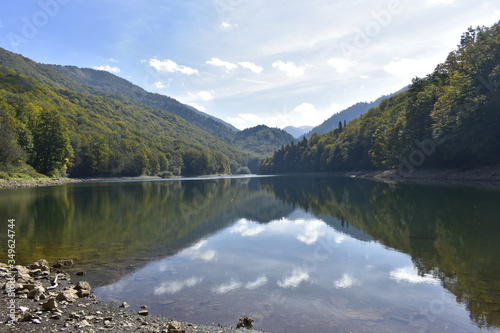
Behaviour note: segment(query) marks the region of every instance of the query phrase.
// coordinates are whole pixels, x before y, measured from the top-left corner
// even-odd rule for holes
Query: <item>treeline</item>
[[[36,172],[52,176],[64,175],[68,173],[72,176],[156,175],[160,173],[166,176],[228,173],[247,164],[250,155],[240,152],[176,115],[160,110],[145,106],[138,108],[108,97],[100,97],[46,85],[18,73],[11,69],[0,66],[0,172]]]
[[[398,169],[403,175],[420,166],[442,168],[471,167],[492,164],[500,162],[500,98],[499,90],[500,72],[500,23],[489,27],[470,28],[462,37],[458,48],[449,54],[445,62],[437,66],[433,73],[424,78],[415,78],[408,90],[386,100],[357,119],[351,121],[344,127],[341,122],[338,128],[326,134],[315,134],[310,138],[284,146],[261,164],[261,173],[312,172],[324,172],[381,169]]]

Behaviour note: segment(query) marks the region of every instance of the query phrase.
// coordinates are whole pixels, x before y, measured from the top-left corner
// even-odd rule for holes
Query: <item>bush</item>
[[[249,168],[245,166],[243,167],[241,167],[236,170],[235,174],[251,174],[251,172]]]
[[[162,178],[171,178],[175,175],[170,171],[165,171],[158,174],[158,176]]]
[[[9,178],[9,174],[6,172],[0,171],[0,179],[7,179]]]

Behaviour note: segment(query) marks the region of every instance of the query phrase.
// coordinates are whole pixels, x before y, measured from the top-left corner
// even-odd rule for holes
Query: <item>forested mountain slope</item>
[[[127,175],[156,174],[163,171],[184,175],[226,173],[233,168],[246,165],[249,155],[200,129],[184,119],[166,111],[141,105],[128,105],[116,99],[88,94],[61,88],[56,88],[19,74],[7,67],[0,67],[0,115],[2,131],[2,139],[0,143],[0,167],[7,171],[28,165],[45,174],[56,175],[67,168],[71,176]]]
[[[78,82],[89,86],[94,87],[106,92],[119,95],[130,98],[149,106],[165,110],[173,113],[189,121],[197,126],[214,135],[223,138],[230,138],[234,133],[238,131],[235,127],[219,119],[199,111],[174,99],[164,95],[149,92],[138,86],[109,72],[96,70],[87,68],[80,68],[72,66],[48,65],[53,69]]]
[[[290,134],[283,130],[277,128],[273,128],[263,125],[259,125],[254,127],[243,130],[235,134],[234,142],[240,149],[256,153],[262,155],[267,156],[273,153],[276,149],[292,142],[295,139]]]
[[[360,102],[353,105],[344,110],[337,113],[333,115],[321,124],[311,129],[305,136],[308,140],[314,133],[321,134],[327,133],[337,128],[341,122],[343,124],[350,122],[350,121],[359,117],[373,107],[378,106],[383,100],[391,97],[407,89],[405,87],[399,91],[395,93],[387,95],[382,96],[372,102]]]
[[[433,73],[424,78],[415,78],[408,90],[383,101],[380,105],[371,109],[359,118],[326,134],[316,134],[295,144],[286,145],[261,165],[261,172],[268,173],[299,172],[323,172],[378,169],[398,169],[402,175],[418,167],[437,168],[468,168],[499,163],[500,159],[500,23],[489,28],[485,27],[472,28],[462,35],[459,47],[449,54],[445,62],[437,66]]]

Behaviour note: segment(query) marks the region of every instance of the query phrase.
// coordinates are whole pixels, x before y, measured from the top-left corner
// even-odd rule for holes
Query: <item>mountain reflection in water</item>
[[[496,330],[500,327],[500,271],[499,214],[500,190],[467,186],[392,185],[355,179],[342,179],[316,176],[288,177],[225,178],[219,179],[92,183],[43,188],[0,191],[0,215],[17,221],[18,261],[28,263],[44,257],[52,262],[58,259],[76,258],[77,269],[87,269],[86,279],[98,287],[95,293],[102,299],[124,301],[136,306],[146,302],[153,312],[183,319],[234,325],[234,319],[241,315],[254,315],[259,329],[298,331],[315,329],[334,330],[439,331],[446,328],[455,332],[465,331]]]

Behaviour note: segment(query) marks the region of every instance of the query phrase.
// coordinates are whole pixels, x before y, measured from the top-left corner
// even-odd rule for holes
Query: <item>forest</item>
[[[469,168],[500,163],[500,96],[499,91],[500,69],[500,23],[490,27],[469,28],[462,36],[457,49],[451,52],[444,63],[438,65],[432,73],[423,78],[415,78],[407,90],[385,100],[381,104],[346,124],[339,122],[337,129],[325,134],[314,134],[309,138],[283,146],[261,164],[261,173],[318,172],[338,172],[358,170],[380,170],[397,169],[403,175],[410,173],[416,168]]]
[[[13,70],[2,66],[0,70],[0,123],[2,135],[0,139],[0,171],[6,173],[19,172],[52,176],[78,176],[143,175],[187,175],[229,173],[233,169],[246,165],[250,156],[202,130],[176,115],[146,106],[139,107],[125,104],[115,99],[82,93],[62,88],[55,88],[19,74]]]

